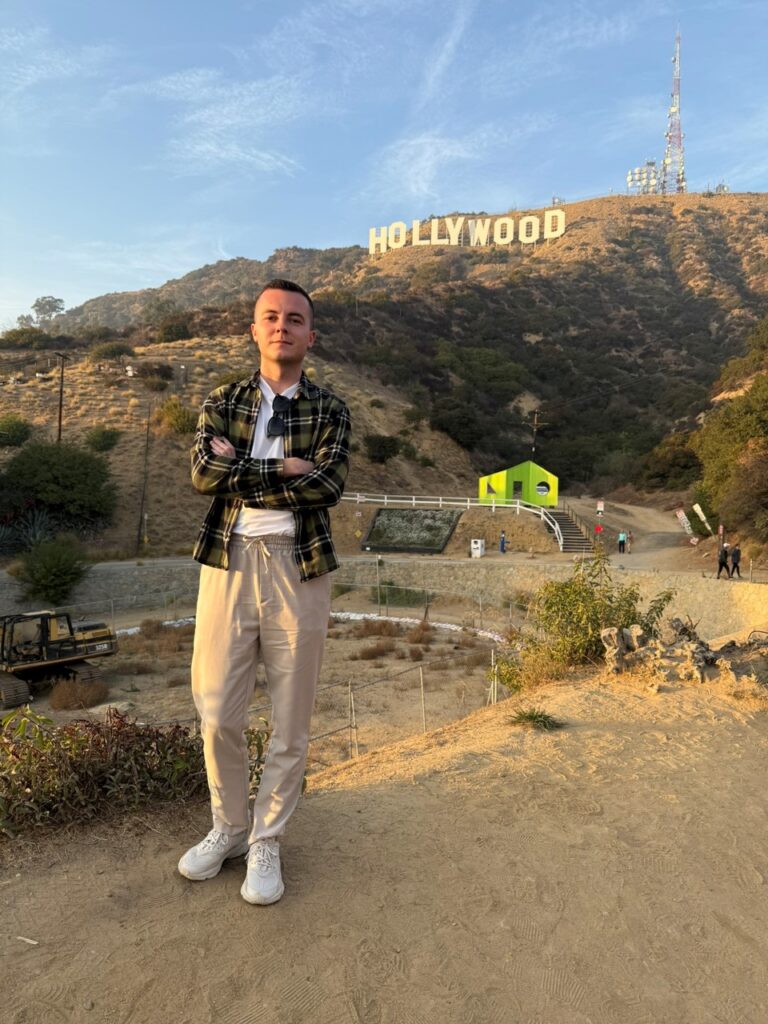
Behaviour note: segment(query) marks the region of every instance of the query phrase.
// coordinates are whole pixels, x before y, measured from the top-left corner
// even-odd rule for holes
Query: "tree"
[[[17,326],[20,328],[29,328],[34,327],[35,323],[35,319],[32,315],[28,314],[23,314],[17,317]]]
[[[32,305],[32,310],[35,315],[37,323],[41,325],[46,325],[56,316],[64,312],[65,306],[64,300],[50,296],[41,296]]]
[[[100,528],[110,521],[117,503],[116,489],[111,479],[107,459],[75,444],[46,442],[26,443],[7,464],[0,480],[0,490],[5,501],[18,516],[24,508],[43,508],[64,528],[84,532],[91,528]]]

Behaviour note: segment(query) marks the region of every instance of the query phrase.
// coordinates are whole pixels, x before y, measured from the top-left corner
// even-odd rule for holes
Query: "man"
[[[327,509],[340,501],[348,469],[350,420],[346,404],[329,392],[312,384],[302,370],[305,356],[315,342],[314,309],[308,293],[291,281],[273,280],[257,296],[251,333],[260,353],[260,368],[252,378],[218,388],[204,402],[191,455],[193,486],[213,498],[193,555],[202,564],[192,665],[192,690],[200,718],[214,826],[205,839],[182,856],[177,869],[186,877],[198,881],[214,877],[227,859],[247,853],[247,874],[240,893],[248,903],[271,904],[284,894],[278,842],[302,790],[313,703],[330,611],[330,573],[338,566],[331,538]],[[260,653],[273,706],[271,738],[251,821],[248,812],[248,759],[244,732]]]
[[[740,567],[741,555],[741,549],[738,541],[736,541],[730,552],[731,569],[730,574],[732,578],[736,575],[741,579]]]
[[[728,561],[729,555],[729,543],[723,543],[718,552],[718,565],[717,578],[719,579],[723,570],[724,570],[727,578],[731,577]]]

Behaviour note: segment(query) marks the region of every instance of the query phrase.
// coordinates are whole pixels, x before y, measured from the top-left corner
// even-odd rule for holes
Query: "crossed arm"
[[[215,405],[206,403],[201,414],[194,446],[191,453],[193,485],[200,493],[227,498],[240,497],[254,507],[291,510],[315,507],[330,507],[339,503],[348,471],[350,422],[346,407],[341,403],[333,409],[320,435],[311,460],[294,457],[282,459],[266,459],[238,458],[234,447],[227,437],[227,424]]]

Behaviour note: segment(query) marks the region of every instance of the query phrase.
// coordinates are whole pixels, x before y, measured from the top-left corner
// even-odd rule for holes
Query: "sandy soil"
[[[559,733],[528,732],[508,723],[517,700],[501,703],[424,737],[416,737],[315,776],[282,846],[287,895],[271,909],[247,906],[238,895],[244,866],[231,862],[214,881],[190,884],[174,872],[178,854],[208,823],[204,804],[146,813],[119,825],[98,825],[4,851],[9,863],[2,880],[2,1003],[8,1024],[39,1022],[285,1024],[523,1024],[757,1024],[766,1020],[768,997],[764,768],[768,751],[768,716],[756,698],[736,700],[723,684],[671,685],[652,695],[641,677],[597,678],[552,684],[536,693],[534,702],[567,723]]]

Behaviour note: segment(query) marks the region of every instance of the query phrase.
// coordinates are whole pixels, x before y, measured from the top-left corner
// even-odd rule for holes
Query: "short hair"
[[[256,304],[265,291],[272,289],[298,293],[302,295],[307,301],[310,307],[311,315],[311,324],[313,323],[315,310],[313,302],[310,296],[305,289],[298,284],[287,279],[273,279],[265,284],[258,293],[254,301],[254,309]]]

